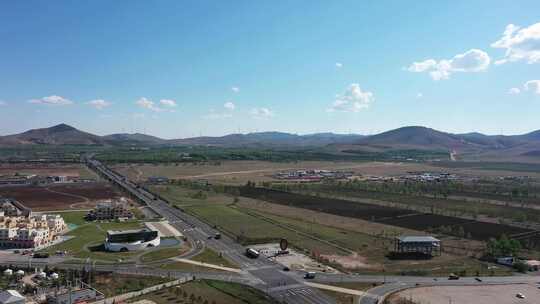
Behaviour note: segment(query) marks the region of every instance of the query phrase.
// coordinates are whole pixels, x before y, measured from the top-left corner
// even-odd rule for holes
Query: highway
[[[195,250],[190,254],[194,255],[200,252],[206,247],[220,253],[226,258],[239,265],[243,272],[243,277],[248,279],[251,285],[266,292],[277,300],[289,303],[304,303],[327,304],[335,303],[335,301],[318,290],[305,285],[302,278],[291,273],[282,271],[282,266],[261,256],[257,259],[251,259],[244,255],[245,248],[226,235],[222,235],[221,239],[217,240],[211,237],[217,232],[214,228],[194,217],[171,206],[168,202],[145,189],[140,187],[123,176],[115,172],[96,160],[87,157],[86,162],[87,166],[151,208],[187,237],[194,246]]]

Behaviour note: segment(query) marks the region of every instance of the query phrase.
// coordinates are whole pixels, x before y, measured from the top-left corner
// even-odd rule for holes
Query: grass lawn
[[[94,284],[92,284],[93,287],[102,292],[108,297],[142,289],[148,287],[171,281],[171,279],[165,278],[146,276],[140,276],[126,275],[107,273],[98,273],[95,278]]]
[[[154,302],[158,304],[163,304],[176,303],[180,304],[185,303],[199,303],[222,304],[243,304],[247,303],[254,304],[272,304],[276,302],[268,296],[261,292],[255,289],[245,285],[233,283],[209,280],[197,280],[141,296],[130,300],[131,303],[139,300],[146,299]]]
[[[190,259],[192,260],[210,264],[218,265],[220,266],[234,268],[238,268],[238,265],[232,263],[227,260],[214,251],[208,248],[205,248],[204,251],[192,258]]]
[[[103,243],[105,239],[107,230],[113,230],[134,229],[142,226],[142,222],[132,221],[128,222],[122,222],[100,223],[92,222],[86,223],[69,232],[67,235],[74,237],[69,240],[43,250],[51,254],[57,251],[67,251],[69,255],[78,258],[90,258],[109,261],[115,261],[135,255],[135,252],[121,252],[115,253],[100,251],[91,251],[86,248],[89,247],[96,247]]]
[[[221,270],[192,264],[181,262],[173,262],[171,263],[162,264],[161,263],[160,268],[173,271],[197,272],[213,272],[226,273],[228,272]]]
[[[142,255],[140,260],[145,263],[153,262],[158,261],[164,260],[173,257],[175,257],[184,253],[190,249],[186,242],[181,245],[182,246],[177,246],[169,248],[156,249]]]
[[[79,226],[84,224],[87,223],[85,219],[84,218],[87,213],[86,211],[69,211],[67,212],[57,212],[56,214],[57,214],[61,215],[64,220],[67,224],[73,224]],[[55,214],[55,213],[56,212],[51,212],[49,213]]]

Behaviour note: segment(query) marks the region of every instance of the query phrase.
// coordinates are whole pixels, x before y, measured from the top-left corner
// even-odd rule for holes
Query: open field
[[[0,175],[14,175],[12,174],[31,175],[33,174],[41,176],[63,176],[83,178],[91,178],[96,179],[97,175],[87,169],[84,165],[80,164],[45,163],[0,163]]]
[[[211,224],[217,225],[219,230],[236,238],[244,244],[258,244],[276,242],[281,238],[287,238],[292,246],[299,248],[309,255],[315,255],[331,264],[337,263],[350,270],[361,272],[378,272],[385,268],[388,273],[438,274],[447,275],[451,272],[468,271],[469,276],[478,271],[488,275],[487,266],[471,258],[447,254],[430,260],[420,261],[389,261],[385,256],[392,245],[391,237],[402,233],[423,234],[421,232],[348,217],[342,217],[313,210],[308,210],[242,197],[234,204],[233,198],[227,195],[206,191],[206,199],[193,199],[191,195],[197,191],[177,186],[168,186],[156,186],[152,188],[173,203]],[[450,244],[461,245],[473,251],[479,251],[482,246],[473,241],[453,240],[445,237],[444,242]],[[494,269],[494,273],[508,273],[507,269]]]
[[[93,207],[98,200],[119,198],[122,195],[114,187],[107,183],[101,182],[95,183],[82,183],[60,184],[45,187],[37,186],[22,186],[0,187],[0,196],[9,197],[13,198],[35,211],[43,211],[73,209],[83,209]]]
[[[470,234],[471,238],[479,240],[486,240],[490,238],[497,238],[504,234],[510,235],[533,231],[532,230],[494,223],[488,223],[435,214],[430,214],[418,213],[410,210],[363,203],[355,201],[305,195],[261,188],[249,187],[240,187],[239,190],[241,195],[274,203],[338,215],[362,219],[415,230],[429,231],[444,226],[461,227],[465,230],[463,236]]]
[[[141,276],[107,273],[96,273],[92,286],[101,292],[105,294],[105,297],[108,297],[142,289],[170,281],[170,279],[150,276]]]
[[[259,291],[248,286],[235,283],[209,280],[196,280],[173,287],[144,295],[130,300],[130,302],[134,302],[145,299],[158,304],[166,304],[175,303],[179,304],[186,303],[199,303],[222,304],[265,304],[276,303],[270,297]]]
[[[442,304],[455,303],[494,304],[510,304],[514,303],[527,304],[535,304],[540,303],[540,290],[532,284],[510,284],[506,285],[462,286],[450,286],[422,287],[405,290],[391,296],[386,302],[390,304],[395,304],[399,303],[398,299],[401,298],[411,299],[416,303]],[[520,299],[516,297],[516,293],[522,293],[526,299]]]
[[[258,182],[275,180],[270,175],[279,171],[297,169],[319,169],[352,171],[355,175],[396,176],[403,175],[414,171],[447,172],[468,177],[481,177],[492,178],[502,176],[521,176],[525,175],[540,179],[540,171],[533,169],[526,164],[504,163],[494,163],[440,162],[425,163],[405,162],[347,161],[304,161],[283,163],[262,161],[242,161],[229,161],[194,163],[164,164],[123,164],[112,166],[115,170],[127,176],[134,181],[143,181],[152,176],[161,176],[173,179],[205,179],[212,182],[230,184],[245,184],[248,180]]]
[[[255,181],[269,181],[274,180],[271,175],[279,171],[297,169],[314,169],[343,170],[352,171],[357,174],[372,175],[393,175],[406,174],[407,171],[412,171],[429,170],[430,166],[424,164],[410,163],[374,162],[315,161],[305,161],[284,163],[259,161],[224,161],[217,163],[184,163],[177,166],[173,165],[157,165],[147,164],[117,165],[112,167],[117,171],[128,176],[133,180],[142,181],[151,176],[162,176],[174,179],[206,179],[215,182],[235,184],[245,184],[248,180]]]

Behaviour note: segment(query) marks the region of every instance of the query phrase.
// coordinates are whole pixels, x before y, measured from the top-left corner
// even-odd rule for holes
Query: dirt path
[[[46,191],[53,193],[67,196],[76,198],[84,200],[81,202],[77,202],[80,203],[89,203],[90,201],[88,198],[81,196],[73,194],[63,192],[52,190],[49,188],[45,188]]]

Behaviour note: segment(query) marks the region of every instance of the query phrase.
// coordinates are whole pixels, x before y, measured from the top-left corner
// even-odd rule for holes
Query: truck
[[[259,257],[260,255],[259,251],[256,250],[252,248],[247,248],[246,251],[246,255],[247,257],[255,259]]]

